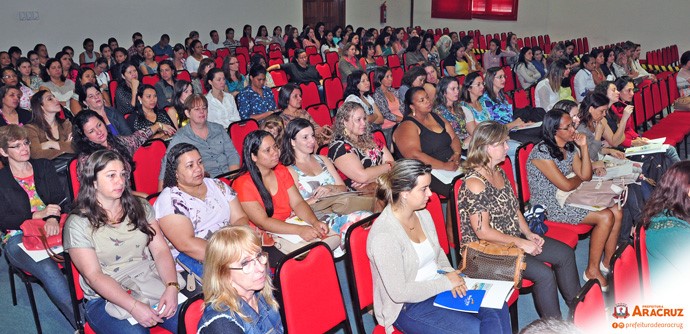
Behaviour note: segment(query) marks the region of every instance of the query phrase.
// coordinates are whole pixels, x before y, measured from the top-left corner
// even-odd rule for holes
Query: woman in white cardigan
[[[502,309],[482,308],[475,314],[454,311],[434,306],[434,299],[437,294],[450,290],[457,296],[464,296],[468,289],[458,271],[453,269],[439,245],[434,223],[425,206],[431,194],[429,187],[431,180],[431,167],[413,159],[403,159],[396,162],[390,172],[379,177],[379,188],[376,194],[388,203],[372,227],[367,242],[367,254],[371,262],[374,290],[374,310],[377,322],[385,327],[386,333],[392,333],[394,327],[405,333],[511,333],[510,320],[506,304]]]

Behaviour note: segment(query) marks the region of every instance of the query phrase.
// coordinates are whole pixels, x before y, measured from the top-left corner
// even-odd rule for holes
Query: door
[[[332,29],[337,25],[344,27],[345,23],[345,0],[303,0],[303,25],[309,24],[313,28],[318,22],[322,22],[326,24],[326,29]],[[301,31],[301,27],[297,28]]]

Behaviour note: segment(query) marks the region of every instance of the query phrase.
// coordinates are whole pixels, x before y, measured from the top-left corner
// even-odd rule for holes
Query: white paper
[[[662,153],[667,151],[670,145],[666,144],[662,144],[665,142],[666,138],[660,138],[652,140],[648,144],[641,146],[627,148],[625,151],[625,155],[628,156],[645,154],[658,153]]]
[[[452,182],[455,178],[463,173],[463,169],[459,167],[456,171],[452,171],[436,169],[432,169],[431,174],[444,184],[451,184]]]
[[[512,292],[514,283],[511,281],[503,281],[483,279],[475,279],[467,277],[463,277],[468,290],[485,290],[486,293],[482,301],[481,307],[500,309],[502,308],[504,303]]]
[[[666,140],[666,137],[661,137],[663,138],[649,139],[647,143],[648,144],[664,144]]]
[[[178,305],[181,304],[187,300],[187,297],[182,294],[183,293],[178,292]],[[127,317],[128,322],[132,325],[136,325],[138,323],[133,317],[129,317],[128,319]]]
[[[28,255],[36,262],[38,262],[49,258],[49,256],[48,252],[44,249],[38,250],[27,250],[23,244],[24,243],[19,243],[18,246]],[[57,254],[61,254],[64,250],[62,246],[57,246],[50,248]]]
[[[532,124],[527,125],[520,127],[516,127],[510,130],[513,131],[517,131],[529,129],[541,127],[542,126],[542,122],[540,121],[541,122],[536,122]]]
[[[305,241],[305,240],[301,238],[298,234],[290,234],[272,233],[273,235],[278,236],[292,243],[299,243]],[[291,224],[309,226],[309,223],[306,222],[296,217],[294,218],[290,218],[285,222]]]
[[[571,206],[572,207],[579,208],[591,211],[601,211],[605,209],[606,209],[606,207],[600,206],[591,206],[580,204],[574,204],[568,203],[567,205]]]

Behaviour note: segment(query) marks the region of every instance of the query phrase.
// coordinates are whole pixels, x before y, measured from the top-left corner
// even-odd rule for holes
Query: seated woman
[[[609,106],[609,111],[606,116],[607,123],[613,132],[617,133],[622,124],[620,121],[625,115],[625,110],[633,104],[633,100],[635,87],[633,80],[629,78],[620,78],[615,81],[616,88],[619,92],[619,100]],[[632,117],[628,117],[625,126],[624,135],[625,137],[620,145],[621,147],[626,148],[645,145],[649,143],[649,139],[641,136],[636,131]],[[671,162],[668,165],[681,161],[674,146],[670,146],[665,154],[667,159]]]
[[[94,84],[98,84],[97,82],[96,75],[94,69],[86,67],[80,69],[77,76],[77,80],[75,84],[75,88],[72,96],[69,101],[69,108],[70,112],[74,115],[78,114],[85,106],[80,103],[79,97],[84,88],[83,89],[84,85],[89,83]],[[106,103],[106,99],[103,99],[104,103]],[[109,106],[109,102],[105,105]]]
[[[186,70],[186,61],[185,57],[186,53],[185,50],[185,46],[179,43],[178,43],[174,46],[173,50],[173,54],[172,61],[174,65],[175,72],[178,73],[182,71]]]
[[[476,58],[476,56],[473,50],[475,45],[473,36],[465,36],[459,40],[461,43],[466,46],[465,59],[468,63],[469,67],[469,72],[484,72],[485,70]]]
[[[424,63],[427,59],[424,55],[421,50],[421,38],[417,37],[411,37],[408,41],[408,45],[406,49],[405,56],[404,55],[405,63],[404,65],[406,69],[412,65],[420,65]]]
[[[158,82],[154,86],[157,94],[158,100],[157,104],[159,109],[165,109],[173,104],[174,87],[176,82],[176,75],[172,61],[166,59],[157,64],[158,65],[156,73],[159,78]],[[173,124],[177,127],[177,123]]]
[[[96,333],[140,333],[149,332],[147,327],[160,326],[174,332],[177,328],[179,280],[170,251],[149,203],[145,200],[134,197],[130,189],[126,158],[111,150],[100,150],[89,156],[79,174],[80,194],[76,199],[75,208],[65,224],[64,248],[68,251],[74,265],[83,278],[80,282],[86,301],[85,318]],[[154,300],[141,301],[136,299],[137,294],[153,294],[153,291],[129,291],[122,284],[141,272],[146,272],[148,284],[155,284],[163,293]],[[132,325],[125,319],[131,316],[138,322]],[[154,309],[151,304],[159,306]]]
[[[452,46],[452,42],[451,38],[447,35],[442,35],[436,43],[436,47],[438,51],[439,55],[439,61],[446,58],[449,55],[450,49]],[[440,67],[440,62],[439,65]]]
[[[116,136],[123,135],[125,136],[133,134],[129,125],[121,114],[113,107],[106,106],[101,92],[98,86],[91,83],[87,83],[80,92],[79,100],[87,109],[95,112],[101,116],[104,120],[109,132]]]
[[[553,61],[549,67],[547,77],[537,83],[535,90],[535,107],[544,109],[545,110],[551,110],[554,104],[562,99],[561,97],[567,95],[560,92],[567,89],[569,94],[571,89],[562,87],[562,82],[564,78],[568,78],[570,74],[569,64],[564,60]]]
[[[477,127],[465,162],[466,178],[458,194],[458,203],[461,220],[462,244],[482,240],[499,244],[513,243],[525,252],[527,267],[523,272],[523,277],[534,282],[533,295],[536,308],[541,318],[562,318],[558,297],[558,290],[562,291],[564,300],[572,301],[581,289],[573,249],[563,243],[547,237],[543,237],[531,232],[519,208],[519,204],[506,175],[498,165],[505,160],[507,151],[508,127],[493,121],[481,122]],[[548,262],[550,266],[543,263]]]
[[[204,260],[207,241],[213,233],[226,226],[248,225],[247,218],[233,190],[220,180],[205,177],[205,170],[201,155],[194,145],[187,143],[180,143],[171,147],[166,156],[166,166],[164,178],[164,188],[156,200],[153,208],[161,229],[167,239],[172,245],[171,251],[173,258],[182,253],[201,262]]]
[[[389,55],[393,54],[392,48],[390,42],[390,35],[385,31],[379,35],[374,42],[375,54],[378,56],[386,57]]]
[[[650,199],[646,204],[643,217],[643,223],[646,228],[646,240],[650,279],[652,290],[656,296],[660,295],[678,297],[678,291],[688,292],[686,288],[679,284],[689,273],[686,265],[690,235],[690,218],[688,214],[690,207],[688,200],[690,196],[690,162],[683,161],[673,165],[657,183]]]
[[[472,136],[469,132],[470,127],[473,131],[476,124],[472,112],[468,109],[462,107],[460,100],[460,90],[457,80],[451,77],[443,77],[438,84],[438,92],[435,98],[433,111],[447,121],[452,128],[456,137],[462,142],[462,148],[467,149]],[[478,72],[473,72],[478,74],[472,75],[471,81],[475,80],[477,77],[481,78]],[[483,80],[480,87],[483,91]],[[470,74],[465,81],[470,80]]]
[[[603,51],[604,50],[594,49],[590,52],[590,57],[594,58],[595,64],[594,68],[591,70],[592,76],[595,86],[606,80],[606,75],[602,72],[601,66],[605,63],[605,59]]]
[[[253,66],[259,65],[265,68],[268,68],[265,57],[260,53],[256,53],[250,56],[250,61],[248,67],[250,70]],[[276,87],[271,74],[267,71],[266,76],[266,80],[264,85],[270,88]],[[248,80],[245,80],[244,85],[243,83],[242,89],[248,85]]]
[[[605,49],[601,52],[604,54],[605,62],[599,66],[605,76],[605,80],[613,81],[617,79],[613,65],[615,61],[616,57],[614,50],[610,49]],[[690,59],[690,57],[687,58]]]
[[[10,124],[22,125],[27,124],[31,121],[32,115],[30,111],[20,108],[19,108],[21,92],[17,86],[2,86],[0,89],[0,101],[2,107],[0,110],[0,127]]]
[[[402,79],[400,88],[398,90],[398,96],[400,96],[402,102],[407,91],[408,90],[413,87],[424,87],[427,91],[426,76],[426,71],[421,66],[416,66],[406,71]],[[401,113],[404,112],[404,106],[401,105]],[[429,94],[429,91],[426,92]]]
[[[250,221],[262,231],[274,234],[275,244],[269,251],[271,263],[276,263],[282,256],[277,250],[285,254],[297,249],[311,242],[320,240],[326,242],[332,249],[336,249],[340,244],[340,237],[332,231],[325,222],[319,220],[299,192],[288,169],[279,163],[279,149],[270,133],[262,130],[256,130],[247,135],[243,143],[243,158],[241,170],[242,175],[238,177],[232,187],[237,191],[240,202]],[[275,234],[294,235],[301,237],[301,242],[294,243]],[[287,223],[287,219],[296,223]]]
[[[189,72],[192,78],[198,77],[197,73],[198,71],[201,60],[202,60],[208,57],[203,54],[203,46],[200,40],[193,40],[189,46],[188,54],[189,54],[185,61],[184,65],[185,69]]]
[[[205,100],[208,101],[208,122],[213,122],[221,125],[224,129],[228,129],[229,125],[233,122],[241,120],[240,114],[237,107],[234,97],[229,93],[225,91],[225,77],[222,70],[214,68],[210,70],[207,76],[206,84],[208,92],[205,96]]]
[[[158,64],[155,59],[155,54],[151,46],[145,46],[143,53],[144,57],[144,61],[140,63],[139,67],[142,74],[144,75],[157,74]]]
[[[544,51],[538,46],[533,46],[532,49],[533,56],[531,62],[539,72],[540,73],[540,77],[543,78],[546,76],[546,72],[548,68],[546,59],[544,56]]]
[[[356,71],[364,71],[365,67],[363,67],[361,63],[357,61],[356,52],[357,51],[356,46],[350,43],[347,43],[344,48],[343,56],[342,56],[337,65],[342,78],[342,84],[345,85],[347,84],[347,79],[352,72]],[[362,58],[366,59],[365,57]]]
[[[541,73],[537,69],[532,62],[533,58],[533,52],[531,48],[527,47],[523,47],[518,58],[515,69],[516,74],[519,82],[522,88],[526,90],[531,86],[538,82],[542,77]]]
[[[401,110],[401,100],[398,94],[398,90],[392,87],[392,72],[387,66],[376,68],[374,76],[374,84],[376,88],[373,97],[375,103],[384,118],[382,126],[382,131],[389,143],[392,139],[392,133],[395,126],[403,120],[403,116]]]
[[[62,109],[56,98],[48,91],[39,91],[31,99],[33,119],[26,127],[29,142],[31,143],[31,157],[34,159],[53,159],[65,153],[73,153],[72,142],[72,123],[68,120],[60,119],[57,115]]]
[[[434,223],[429,213],[425,208],[430,196],[431,167],[417,160],[405,159],[397,162],[390,172],[379,177],[378,197],[388,204],[372,226],[367,239],[367,252],[372,268],[374,292],[374,304],[376,320],[385,328],[386,333],[393,333],[394,327],[405,333],[511,333],[510,320],[506,304],[501,310],[482,308],[475,314],[454,311],[434,306],[434,300],[437,294],[451,290],[454,296],[465,296],[467,288],[459,270],[454,270],[440,247]]]
[[[492,39],[489,44],[489,49],[484,54],[482,63],[484,68],[487,69],[494,67],[501,67],[501,58],[517,57],[518,53],[508,50],[501,50],[501,41],[497,39]]]
[[[405,98],[405,117],[393,134],[393,141],[397,157],[415,159],[419,160],[429,165],[433,168],[450,171],[456,171],[459,167],[462,144],[451,125],[440,116],[432,112],[433,102],[422,88],[414,87],[407,91]],[[432,176],[431,187],[432,191],[445,196],[450,194],[451,184],[445,184],[436,178]]]
[[[512,52],[513,56],[506,57],[506,65],[512,68],[516,64],[520,50],[518,46],[517,40],[518,40],[517,36],[513,33],[509,32],[506,39],[507,42],[506,49],[507,52]]]
[[[394,161],[392,156],[385,143],[375,139],[371,132],[364,110],[361,105],[353,102],[346,102],[337,110],[334,126],[334,139],[329,147],[328,156],[340,172],[348,178],[343,181],[352,189],[373,191],[376,186],[375,180],[379,176],[389,171]]]
[[[434,44],[434,34],[425,34],[422,39],[421,48],[420,50],[424,56],[425,61],[429,62],[436,67],[439,67],[441,58],[440,59],[438,48]]]
[[[592,57],[588,54],[584,54],[581,58],[582,67],[576,74],[574,80],[574,87],[573,87],[577,101],[581,103],[587,94],[594,90],[595,86],[594,77],[594,71],[598,67],[596,63],[596,59]]]
[[[201,60],[201,61],[197,70],[197,77],[193,78],[191,82],[195,94],[202,94],[208,90],[209,88],[203,87],[208,79],[208,74],[211,70],[215,68],[215,61],[210,58],[205,58]]]
[[[325,145],[330,144],[332,138],[333,132],[332,128],[327,125],[322,126],[318,125],[311,115],[306,110],[302,108],[302,101],[301,90],[297,85],[289,83],[280,88],[278,103],[279,113],[283,123],[283,129],[291,121],[295,119],[300,118],[308,120],[314,129],[318,147]],[[274,136],[275,140],[281,140],[279,139]]]
[[[140,83],[138,70],[134,65],[124,61],[120,66],[121,79],[119,80],[115,94],[115,105],[117,109],[123,116],[134,112],[137,105],[137,94]]]
[[[72,97],[75,86],[74,81],[67,79],[64,75],[62,66],[59,59],[51,58],[46,63],[41,73],[41,78],[43,82],[38,90],[50,90],[58,100],[62,106],[68,109],[70,108],[68,101]]]
[[[544,140],[535,146],[529,156],[527,163],[527,173],[531,195],[531,203],[542,205],[548,212],[549,220],[572,224],[585,224],[594,226],[591,234],[588,263],[583,276],[584,280],[597,279],[602,286],[602,290],[607,291],[608,286],[605,276],[608,272],[608,265],[616,249],[622,216],[621,210],[616,206],[599,211],[593,211],[569,206],[561,208],[556,199],[556,190],[567,191],[575,190],[582,182],[592,180],[592,169],[586,136],[575,131],[572,119],[568,113],[562,110],[553,109],[546,113],[542,127],[544,135]],[[570,178],[566,177],[572,173],[576,175]]]
[[[301,39],[302,47],[306,49],[306,48],[310,46],[314,46],[318,50],[320,49],[321,45],[319,41],[320,38],[316,36],[315,32],[313,28],[307,27],[304,31],[301,37]]]
[[[336,43],[334,43],[333,38],[333,32],[331,31],[326,31],[323,37],[320,42],[321,44],[320,50],[320,54],[321,54],[323,59],[326,59],[326,53],[329,52],[339,52],[339,49]]]
[[[444,60],[444,70],[448,76],[454,77],[461,75],[467,75],[469,72],[469,66],[465,59],[465,54],[466,46],[460,42],[458,42],[453,44],[449,55]]]
[[[626,76],[632,76],[631,70],[629,66],[628,57],[626,51],[620,48],[616,48],[615,53],[616,61],[612,65],[614,72],[615,77],[618,78]]]
[[[606,116],[610,107],[619,100],[620,94],[613,82],[605,81],[597,85],[591,95],[586,97],[580,105],[580,114],[578,115],[581,123],[577,130],[588,135],[588,142],[591,140],[600,141],[605,140],[607,148],[602,149],[601,154],[609,154],[621,158],[625,157],[620,151],[613,149],[609,149],[608,147],[614,148],[619,146],[625,140],[625,125],[632,115],[633,109],[632,105],[626,107],[621,117],[615,125],[616,131],[614,132],[607,121]],[[593,161],[599,160],[595,153],[601,153],[590,143],[590,153]],[[601,110],[587,109],[591,107],[600,109]]]
[[[347,78],[347,86],[343,95],[345,98],[345,102],[354,102],[359,104],[364,109],[367,116],[367,122],[371,125],[374,130],[380,129],[384,121],[384,118],[371,95],[371,89],[369,77],[364,71],[356,70],[351,73]]]
[[[184,104],[187,98],[193,94],[193,89],[190,82],[185,80],[178,80],[173,87],[174,91],[171,103],[167,110],[169,115],[173,115],[175,117],[172,117],[178,128],[180,128],[187,124],[188,120],[185,114],[185,109]]]
[[[228,134],[227,129],[217,123],[209,122],[208,117],[207,100],[203,95],[193,94],[187,98],[182,108],[188,121],[186,125],[179,129],[168,144],[169,149],[180,143],[185,143],[192,144],[200,153],[204,163],[204,170],[212,177],[235,170],[239,169],[240,158]],[[161,172],[159,176],[160,189],[162,189],[165,171],[167,162],[164,158],[161,165]]]
[[[40,77],[36,75],[32,72],[32,64],[29,59],[24,57],[20,57],[17,61],[16,67],[18,76],[18,82],[20,85],[28,88],[32,91],[36,91],[40,88],[41,81]]]
[[[19,80],[19,71],[17,71],[11,67],[6,67],[1,70],[2,80],[2,86],[10,86],[17,87],[21,91],[19,103],[19,107],[23,109],[30,109],[30,100],[34,93],[34,91],[28,86],[27,86],[23,80]],[[24,70],[27,71],[26,66],[25,64]],[[29,67],[28,71],[30,71]]]
[[[363,44],[362,49],[362,54],[359,60],[360,68],[364,68],[367,73],[374,71],[378,66],[376,63],[376,59],[374,58],[376,54],[376,51],[373,43],[368,42]]]
[[[237,103],[239,110],[239,115],[241,119],[246,119],[251,118],[259,121],[268,116],[276,111],[276,103],[274,95],[271,89],[265,85],[266,77],[266,69],[260,65],[256,65],[249,69],[249,79],[250,85],[242,90],[237,97]]]
[[[41,282],[49,298],[58,308],[74,328],[76,328],[75,319],[70,299],[68,284],[57,263],[49,258],[37,262],[19,247],[23,237],[20,226],[26,219],[44,219],[46,223],[44,228],[47,236],[60,234],[59,222],[62,211],[61,205],[65,202],[65,191],[55,171],[54,165],[48,160],[30,158],[31,152],[27,131],[18,125],[10,124],[0,128],[0,154],[4,168],[0,169],[0,197],[5,205],[0,206],[0,227],[4,235],[3,239],[5,255],[10,264],[30,274]]]
[[[273,295],[273,288],[269,270],[266,266],[269,255],[262,251],[260,238],[249,227],[233,227],[221,228],[209,238],[206,248],[205,267],[203,278],[204,312],[198,324],[198,334],[219,334],[253,332],[282,334],[284,330],[278,309],[278,304]]]
[[[173,129],[172,133],[162,132],[154,134],[152,138],[159,138],[165,140],[169,140],[176,129],[175,125],[171,118],[164,110],[158,109],[157,104],[157,97],[155,87],[145,84],[140,86],[137,93],[138,107],[128,120],[131,127],[134,131],[136,131],[148,128],[158,124],[167,125]]]
[[[339,176],[333,163],[325,156],[314,154],[316,148],[315,134],[314,129],[309,121],[301,118],[297,118],[287,124],[284,132],[280,157],[281,163],[288,168],[300,193],[310,206],[323,197],[340,193],[347,192],[348,188]],[[370,215],[371,211],[355,211],[349,214],[341,215],[334,213],[322,213],[314,211],[319,220],[326,222],[330,228],[341,236],[341,240],[344,240],[347,228],[354,223]]]
[[[84,110],[74,117],[72,127],[72,132],[73,146],[79,160],[77,167],[79,172],[83,167],[84,163],[89,156],[96,151],[106,149],[115,151],[125,158],[127,163],[125,167],[129,173],[133,164],[132,157],[135,151],[157,132],[164,132],[170,135],[176,132],[171,126],[160,123],[156,123],[151,126],[135,132],[131,135],[125,136],[116,136],[111,133],[106,126],[106,121],[96,112],[89,110]]]
[[[239,61],[236,56],[232,55],[226,57],[223,63],[223,71],[225,76],[226,82],[227,90],[231,95],[236,96],[245,88],[247,84],[245,76],[239,72]]]
[[[466,126],[467,132],[469,136],[472,136],[478,122],[475,118],[475,115],[484,115],[483,117],[488,118],[479,100],[484,95],[485,89],[485,82],[480,72],[469,73],[468,75],[463,83],[460,95],[460,105],[465,116]]]

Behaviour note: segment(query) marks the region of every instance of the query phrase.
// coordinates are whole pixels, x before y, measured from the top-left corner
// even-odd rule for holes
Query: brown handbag
[[[369,195],[365,195],[360,192],[343,192],[321,198],[315,203],[310,206],[314,212],[325,213],[335,213],[341,215],[348,214],[357,211],[368,211],[373,212],[376,201],[375,197]]]
[[[522,281],[522,272],[526,267],[524,251],[512,243],[505,245],[497,244],[481,240],[473,242],[464,245],[461,272],[471,278],[511,281],[514,283],[514,288],[520,289]]]

